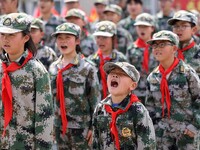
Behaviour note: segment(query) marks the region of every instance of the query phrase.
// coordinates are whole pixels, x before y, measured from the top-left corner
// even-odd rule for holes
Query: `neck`
[[[160,62],[160,63],[165,70],[167,70],[173,63],[175,58],[174,57],[165,61]]]
[[[18,54],[11,55],[13,54],[8,54],[9,58],[9,59],[11,62],[16,60],[19,59],[22,54],[23,54],[24,50],[21,50],[21,52],[20,50]]]
[[[137,15],[133,14],[129,16],[134,20],[135,20]]]
[[[143,39],[141,37],[141,41],[142,39],[146,44],[147,41],[151,40],[151,37],[148,37]]]
[[[75,51],[74,53],[65,55],[63,55],[62,62],[67,65],[68,64],[72,62],[77,54]]]
[[[112,95],[111,94],[112,102],[117,104],[123,101],[124,99],[125,97],[126,99],[127,94],[123,95],[118,96],[120,95],[114,96],[116,95]]]
[[[48,21],[50,18],[52,14],[51,13],[50,11],[49,13],[41,14],[41,16],[44,21]]]
[[[170,9],[171,10],[167,10],[163,11],[163,16],[169,16],[172,10]]]
[[[102,50],[102,55],[110,55],[112,52],[112,50],[104,50],[103,52]]]

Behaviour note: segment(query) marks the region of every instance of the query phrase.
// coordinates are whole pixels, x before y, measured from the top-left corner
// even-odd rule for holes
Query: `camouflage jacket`
[[[131,35],[128,31],[121,27],[117,27],[117,49],[125,55],[126,55],[126,53],[129,45],[130,46],[132,44],[133,40]]]
[[[156,148],[155,138],[155,134],[152,121],[147,110],[143,105],[143,104],[139,102],[134,102],[131,106],[128,110],[128,111],[124,113],[119,115],[116,120],[116,124],[118,132],[120,145],[120,149],[123,150],[145,150],[143,149],[155,150]],[[96,150],[114,150],[115,144],[111,135],[110,130],[111,115],[105,110],[105,104],[112,106],[111,96],[108,96],[107,98],[102,101],[96,106],[93,117],[93,127],[94,131],[93,136],[93,149]],[[119,108],[124,109],[125,109],[130,101],[130,96],[128,96],[117,106],[112,108],[117,111]]]
[[[41,44],[40,44],[37,51],[37,55],[34,57],[39,60],[40,60],[47,70],[48,70],[51,63],[55,61],[56,61],[57,57],[57,56],[53,49],[47,46],[45,46]]]
[[[167,80],[171,99],[170,120],[167,114],[166,106],[164,106],[165,111],[165,115],[163,118],[162,115],[161,94],[160,90],[161,74],[157,68],[148,76],[147,80],[148,84],[147,89],[147,93],[146,106],[154,123],[155,130],[157,134],[156,136],[159,137],[165,136],[166,132],[178,140],[179,136],[183,135],[185,129],[188,129],[193,132],[197,135],[199,134],[200,124],[200,119],[199,121],[200,115],[200,80],[197,75],[193,68],[186,64],[181,60],[178,65],[172,71]]]
[[[137,38],[138,37],[136,32],[134,24],[135,22],[136,21],[130,18],[132,17],[128,16],[127,18],[121,20],[118,24],[118,26],[119,26],[127,30],[132,36],[133,41],[135,41]]]
[[[140,80],[139,80],[137,88],[133,91],[136,96],[137,94],[138,98],[142,101],[143,105],[145,100],[146,94],[146,79],[149,74],[158,64],[158,63],[154,58],[153,53],[152,55],[152,50],[149,46],[149,72],[147,73],[142,67],[143,60],[144,58],[143,56],[144,48],[140,48],[134,43],[132,43],[129,47],[127,52],[127,56],[128,62],[136,67],[136,68],[140,73]]]
[[[69,69],[63,72],[64,93],[66,105],[66,109],[68,122],[68,128],[73,128],[80,129],[91,128],[92,119],[92,115],[97,102],[100,100],[99,84],[96,71],[96,68],[89,63],[84,59],[82,59],[80,55],[77,55],[74,59],[72,63],[75,66],[73,66]],[[60,104],[58,100],[56,98],[56,79],[58,72],[58,68],[63,68],[61,67],[62,65],[61,61],[62,55],[58,60],[51,64],[50,69],[49,67],[49,72],[51,76],[53,95],[55,107],[55,119],[54,123],[55,127],[60,127],[61,130],[62,128],[61,118],[60,111]]]
[[[66,22],[63,18],[53,15],[51,15],[51,17],[46,23],[44,20],[45,24],[45,29],[44,33],[45,33],[43,40],[44,38],[44,45],[51,47],[53,49],[55,49],[55,38],[54,38],[50,35],[54,32],[55,32],[57,26],[65,22]],[[39,19],[43,20],[42,17]]]
[[[91,55],[87,58],[90,60],[95,63],[96,67],[98,71],[99,72],[97,72],[100,85],[99,86],[101,91],[101,95],[103,95],[102,86],[102,82],[99,67],[100,69],[100,58],[97,53]],[[112,62],[127,62],[127,60],[125,56],[126,55],[124,55],[120,52],[115,49],[114,49],[110,55],[111,60],[109,61]]]
[[[13,72],[10,72],[9,74],[12,86],[13,102],[13,112],[12,119],[7,128],[5,137],[0,139],[0,149],[9,149],[13,150],[20,149],[33,149],[37,150],[44,149],[48,149],[48,150],[52,149],[53,135],[52,136],[53,130],[53,107],[51,89],[49,75],[43,65],[38,61],[33,58],[26,63],[23,67]],[[2,88],[2,84],[0,84],[0,116],[1,114],[0,121],[0,132],[2,136],[4,121],[4,107],[3,107],[1,94]],[[27,56],[27,51],[26,50],[19,60],[15,61],[19,63]],[[1,61],[0,64],[0,79],[2,80],[3,75]],[[9,63],[8,59],[4,59],[5,62]]]
[[[82,32],[81,36],[81,40],[80,44],[81,52],[85,57],[87,57],[92,54],[96,52],[97,51],[97,47],[96,42],[93,36],[86,32]]]
[[[184,62],[190,65],[190,66],[194,68],[194,69],[197,73],[200,78],[200,45],[195,44],[195,46],[190,49],[183,52],[183,54],[185,58]],[[190,44],[193,40],[192,40],[186,45],[185,46],[185,47]],[[183,48],[182,47],[179,43],[179,48]]]

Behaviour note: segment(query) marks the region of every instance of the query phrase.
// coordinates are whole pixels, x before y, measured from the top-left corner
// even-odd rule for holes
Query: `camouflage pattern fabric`
[[[137,35],[136,30],[134,26],[135,20],[131,19],[131,18],[129,15],[128,17],[122,20],[118,23],[118,26],[120,26],[125,29],[131,34],[133,41],[135,41],[136,40],[138,36]]]
[[[185,150],[195,150],[199,149],[200,143],[199,139],[200,133],[200,119],[199,121],[200,115],[200,80],[195,72],[191,67],[180,60],[179,64],[172,71],[167,80],[168,82],[169,90],[171,99],[171,103],[170,118],[166,115],[162,118],[162,113],[161,94],[160,90],[161,74],[157,68],[149,75],[147,79],[148,85],[146,104],[146,106],[149,111],[151,117],[153,121],[156,134],[157,144],[159,150],[167,150],[171,148]],[[185,128],[195,133],[195,137],[193,139],[184,133]],[[165,115],[167,110],[165,103]]]
[[[101,92],[101,98],[103,95],[102,86],[102,82],[99,68],[100,66],[100,58],[97,53],[91,55],[87,58],[89,59],[96,64],[96,69],[97,67],[98,72],[97,72],[100,85],[99,85]],[[120,52],[115,49],[114,49],[110,55],[111,60],[109,61],[112,62],[127,62],[127,58]]]
[[[132,43],[129,47],[127,51],[127,55],[126,56],[128,60],[128,62],[136,67],[136,68],[140,73],[141,77],[138,83],[138,84],[137,88],[133,91],[134,94],[138,96],[138,97],[144,105],[145,104],[146,90],[146,79],[149,74],[158,64],[158,63],[154,58],[153,53],[152,55],[152,50],[149,46],[149,71],[148,73],[143,69],[142,64],[144,58],[143,56],[144,48],[140,48],[134,43]]]
[[[156,146],[155,135],[153,124],[148,112],[146,108],[139,102],[135,102],[137,103],[133,103],[126,113],[121,114],[117,117],[116,122],[118,132],[119,136],[120,148],[122,150],[137,150],[135,149],[142,150],[148,149],[151,150],[156,150]],[[115,150],[115,144],[111,135],[110,130],[110,126],[111,116],[105,109],[105,104],[112,106],[111,96],[109,96],[104,100],[102,101],[96,106],[93,117],[93,127],[94,131],[93,136],[93,149],[96,150]],[[113,110],[118,110],[118,108],[125,109],[128,104],[130,100],[130,96],[128,95],[117,107],[113,107]]]
[[[66,108],[68,123],[67,133],[62,137],[62,125],[60,111],[60,103],[56,99],[56,77],[58,73],[58,68],[62,68],[61,60],[62,56],[50,66],[49,70],[51,77],[53,93],[55,108],[55,114],[54,125],[57,144],[59,149],[73,149],[80,150],[84,149],[85,150],[89,148],[87,144],[86,137],[87,131],[92,129],[92,115],[97,102],[100,100],[99,84],[96,72],[96,68],[86,61],[80,57],[82,55],[77,55],[74,59],[72,63],[74,66],[67,70],[63,72],[64,91],[66,106]]]
[[[57,56],[54,50],[51,48],[47,46],[42,45],[41,43],[38,48],[37,53],[35,57],[36,59],[40,60],[43,65],[44,65],[47,70],[49,70],[49,68],[50,64],[57,60]]]
[[[6,135],[4,138],[0,137],[0,149],[7,149],[14,150],[19,149],[28,150],[32,149],[39,150],[51,150],[53,141],[53,107],[51,90],[49,74],[41,63],[35,59],[31,59],[26,65],[21,68],[13,72],[9,73],[12,85],[13,103],[13,112],[12,119],[8,126],[6,131]],[[0,121],[0,133],[2,136],[4,121],[4,110],[2,102],[1,92],[0,93],[0,116],[1,114]],[[27,51],[25,51],[21,58],[16,62],[18,63],[28,55]],[[3,75],[1,61],[0,62],[0,81]],[[0,84],[0,92],[2,89],[2,84]],[[5,62],[10,63],[6,58]]]

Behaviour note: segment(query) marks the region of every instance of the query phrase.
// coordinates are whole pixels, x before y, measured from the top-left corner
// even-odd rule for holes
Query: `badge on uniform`
[[[122,129],[122,136],[124,137],[128,137],[132,136],[131,131],[129,128],[125,127]]]

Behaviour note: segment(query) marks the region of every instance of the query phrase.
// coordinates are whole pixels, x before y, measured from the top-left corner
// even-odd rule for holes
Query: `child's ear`
[[[80,39],[78,38],[76,38],[76,45],[80,45]]]
[[[175,54],[178,48],[176,45],[173,45],[172,49],[173,47],[173,51]]]
[[[192,34],[194,35],[197,31],[197,26],[193,26],[195,27],[192,27]]]
[[[131,92],[133,90],[137,87],[137,82],[132,82],[131,86],[130,87]]]

